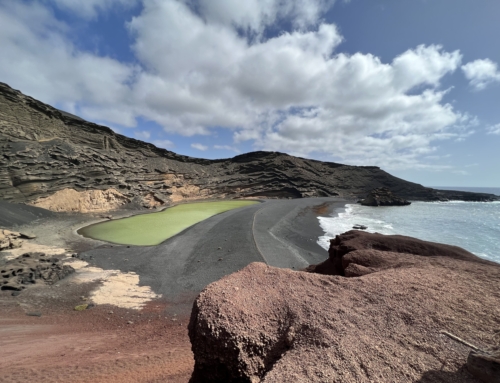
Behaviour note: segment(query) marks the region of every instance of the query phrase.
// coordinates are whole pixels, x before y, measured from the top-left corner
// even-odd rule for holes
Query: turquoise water
[[[318,218],[325,235],[319,238],[318,242],[323,248],[328,249],[330,238],[349,230],[356,224],[364,225],[368,227],[367,231],[385,234],[397,234],[415,237],[424,240],[449,244],[461,247],[483,258],[500,263],[500,201],[487,203],[450,201],[451,202],[413,202],[410,206],[400,207],[368,207],[357,204],[350,204],[336,212],[337,216],[325,217]]]

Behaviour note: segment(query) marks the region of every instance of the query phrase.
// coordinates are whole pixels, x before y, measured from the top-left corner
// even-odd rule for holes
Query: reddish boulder
[[[459,247],[450,245],[425,241],[410,237],[398,235],[384,235],[376,233],[370,233],[356,230],[352,230],[335,237],[330,241],[329,258],[321,264],[308,266],[307,271],[323,274],[332,275],[355,276],[382,269],[410,266],[421,262],[420,257],[444,257],[461,260],[490,264],[492,264]],[[346,269],[361,271],[350,274]]]
[[[444,336],[441,331],[448,331],[484,349],[490,346],[491,334],[499,326],[500,306],[498,291],[500,284],[500,265],[483,261],[459,249],[441,256],[436,247],[424,247],[424,251],[435,249],[427,256],[393,251],[399,249],[413,250],[417,244],[407,240],[387,251],[376,249],[354,250],[341,257],[350,262],[342,270],[361,277],[356,278],[308,273],[270,267],[260,263],[255,263],[208,286],[195,301],[188,330],[196,363],[191,382],[232,382],[271,383],[294,382],[435,382],[452,383],[481,382],[464,368],[470,349]]]

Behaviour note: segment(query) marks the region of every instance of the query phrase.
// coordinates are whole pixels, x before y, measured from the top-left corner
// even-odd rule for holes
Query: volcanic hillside
[[[107,211],[130,203],[147,207],[155,207],[192,199],[258,197],[294,198],[324,196],[360,197],[376,187],[388,187],[396,194],[410,200],[436,200],[449,198],[468,200],[490,200],[492,195],[460,192],[438,191],[394,177],[376,166],[350,166],[300,158],[277,152],[256,152],[240,155],[230,159],[210,160],[187,157],[115,133],[109,128],[91,123],[36,100],[0,82],[0,199],[13,202],[22,202],[56,211]]]

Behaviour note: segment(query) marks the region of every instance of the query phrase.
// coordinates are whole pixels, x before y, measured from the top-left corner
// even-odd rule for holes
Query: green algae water
[[[122,219],[107,221],[82,228],[78,230],[78,234],[90,238],[119,244],[143,246],[157,245],[193,225],[217,214],[234,209],[255,204],[260,202],[254,201],[219,201],[217,202],[205,202],[184,204],[173,207],[157,213],[144,214]]]

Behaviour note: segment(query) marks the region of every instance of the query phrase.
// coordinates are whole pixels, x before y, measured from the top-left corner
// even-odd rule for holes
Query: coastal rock
[[[330,240],[329,258],[320,264],[308,266],[307,271],[327,275],[356,276],[360,269],[364,274],[378,270],[396,267],[411,266],[422,262],[422,257],[435,257],[440,256],[467,261],[481,261],[475,255],[459,247],[450,245],[425,241],[410,237],[398,235],[384,235],[376,233],[370,233],[356,230],[352,230],[341,234]],[[415,255],[420,257],[411,257]]]
[[[355,225],[354,224],[353,229],[360,230],[365,230],[369,227],[362,225]]]
[[[59,259],[55,257],[50,257],[43,253],[25,253],[20,257],[6,262],[0,268],[0,290],[14,290],[19,291],[25,288],[29,285],[39,282],[43,282],[47,284],[52,284],[64,278],[75,271],[71,266],[66,265],[62,265]]]
[[[387,254],[370,263],[360,262],[357,266],[371,271],[360,277],[347,278],[337,275],[321,275],[276,268],[260,263],[255,263],[208,286],[195,301],[189,326],[189,333],[196,365],[190,382],[250,382],[254,383],[309,382],[435,382],[454,383],[477,382],[465,369],[469,349],[440,333],[447,329],[485,349],[493,329],[498,328],[498,284],[500,280],[500,265],[458,252],[457,256],[426,254],[428,247],[423,247],[418,255],[373,249],[351,251],[348,255],[365,251]],[[416,249],[417,242],[410,246],[408,242],[398,249]]]
[[[488,194],[441,191],[399,179],[374,166],[351,166],[305,159],[276,152],[256,152],[244,154],[229,159],[209,160],[184,156],[115,133],[109,128],[91,123],[36,100],[0,82],[0,199],[11,202],[29,203],[56,211],[81,212],[93,212],[111,210],[129,205],[153,209],[184,201],[212,198],[297,198],[331,196],[358,198],[379,187],[386,187],[404,198],[415,200],[441,200],[452,195],[454,199],[493,200],[498,198]]]
[[[390,189],[383,187],[381,188],[377,188],[371,191],[361,202],[362,205],[367,206],[406,206],[412,203],[398,196],[394,195]]]

